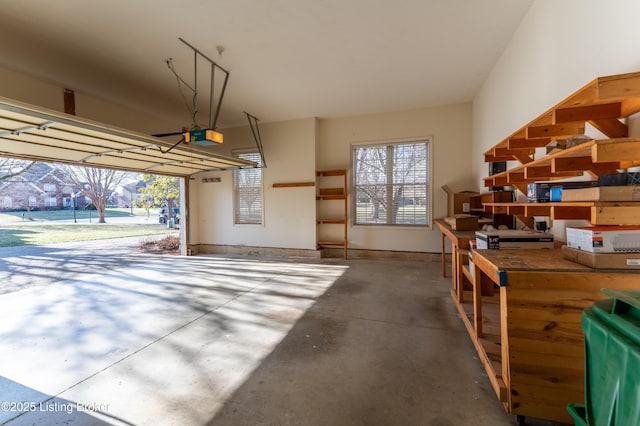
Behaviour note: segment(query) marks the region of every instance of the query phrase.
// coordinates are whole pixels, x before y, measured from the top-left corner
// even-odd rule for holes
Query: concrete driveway
[[[186,257],[131,254],[132,241],[110,240],[90,248],[84,243],[18,248],[0,251],[0,281],[6,292],[0,296],[0,425],[255,425],[396,424],[403,425],[512,424],[490,388],[449,297],[448,280],[439,277],[440,262],[298,261],[206,256]]]

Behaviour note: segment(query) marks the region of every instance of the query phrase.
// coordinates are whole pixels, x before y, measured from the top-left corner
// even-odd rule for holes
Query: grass
[[[164,234],[172,234],[177,231],[167,229],[166,225],[155,224],[151,225],[143,224],[78,224],[72,223],[59,225],[45,224],[32,224],[28,226],[12,225],[3,225],[0,229],[0,247],[5,247],[27,245],[38,245],[65,242],[83,241],[125,237]]]
[[[23,222],[23,213],[26,219],[30,213],[31,221],[36,221],[74,220],[73,210],[50,210],[48,211],[33,211],[29,213],[25,212],[7,212],[0,213],[0,223]],[[123,208],[109,208],[104,212],[108,222],[108,217],[126,217],[131,216],[131,209]],[[97,220],[97,212],[94,210],[76,210],[76,219],[86,219],[93,218]],[[133,216],[146,216],[146,211],[142,208],[133,208]],[[150,217],[157,218],[157,209],[153,209],[150,214]]]

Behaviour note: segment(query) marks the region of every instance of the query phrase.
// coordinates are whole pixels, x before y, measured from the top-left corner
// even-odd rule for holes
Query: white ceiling
[[[190,127],[192,118],[178,89],[176,79],[165,64],[172,57],[176,70],[185,80],[193,81],[193,53],[177,39],[182,37],[231,73],[218,125],[222,128],[247,123],[242,111],[246,111],[260,118],[261,122],[278,121],[314,116],[324,118],[401,110],[471,101],[517,28],[533,0],[121,0],[2,0],[0,18],[0,66],[24,72],[82,93],[95,95]],[[198,104],[201,111],[208,109],[208,91],[201,91]],[[208,69],[200,62],[198,74],[208,77]],[[199,124],[206,124],[208,118],[206,110],[199,115]],[[218,55],[216,46],[225,46],[222,55]]]

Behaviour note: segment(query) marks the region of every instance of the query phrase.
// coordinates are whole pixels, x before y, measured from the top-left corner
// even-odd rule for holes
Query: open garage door
[[[230,169],[255,166],[254,162],[234,157],[216,154],[190,145],[180,145],[168,152],[172,144],[155,137],[107,125],[0,97],[0,156],[20,158],[38,161],[53,161],[71,164],[132,171],[153,174],[185,176],[204,171]]]

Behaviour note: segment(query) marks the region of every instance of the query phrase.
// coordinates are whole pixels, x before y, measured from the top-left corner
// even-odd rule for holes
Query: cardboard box
[[[594,253],[640,252],[640,226],[595,226],[578,228],[570,227],[566,228],[567,242],[568,247]]]
[[[478,249],[539,249],[537,248],[549,249],[554,247],[554,239],[552,234],[539,232],[520,230],[499,230],[495,231],[476,231],[476,243]]]
[[[479,229],[479,221],[477,216],[470,215],[466,214],[454,215],[456,216],[444,218],[444,220],[452,229],[460,231],[471,230],[475,230]]]
[[[446,185],[442,185],[442,189],[447,193],[448,201],[447,216],[450,217],[454,216],[457,214],[469,213],[471,208],[470,205],[470,199],[474,196],[479,195],[479,193],[471,191],[466,191],[455,193]]]
[[[593,187],[598,183],[595,181],[571,181],[567,182],[552,182],[530,183],[527,184],[527,202],[548,202],[561,201],[563,192],[572,188],[588,188]]]
[[[628,186],[606,186],[586,188],[576,189],[567,189],[562,192],[562,201],[600,201],[604,202],[609,201],[618,201],[622,202],[631,201],[640,201],[640,185],[630,185]]]
[[[613,269],[640,270],[640,253],[593,253],[571,248],[565,245],[561,250],[564,258],[571,261],[596,269]]]

